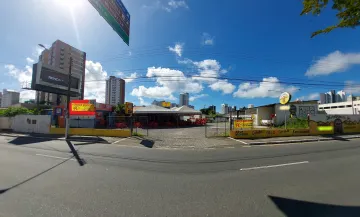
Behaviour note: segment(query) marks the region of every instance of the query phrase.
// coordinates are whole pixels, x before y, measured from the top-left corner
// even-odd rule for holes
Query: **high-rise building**
[[[228,104],[222,104],[221,107],[221,114],[228,114],[229,112],[229,108]]]
[[[44,50],[39,57],[39,62],[42,62],[43,65],[50,65],[54,67],[58,70],[67,73],[69,72],[70,60],[71,56],[73,60],[72,67],[72,74],[77,74],[82,76],[82,82],[80,88],[80,97],[73,97],[70,99],[84,99],[85,76],[86,60],[86,53],[75,48],[59,40],[56,40],[49,49]],[[41,93],[41,91],[37,91],[36,96],[36,103],[45,102],[56,105],[60,103],[65,104],[66,102],[66,96],[61,97],[56,94],[52,93]]]
[[[122,78],[117,78],[114,76],[110,76],[110,77],[106,82],[105,99],[105,103],[108,104],[112,105],[123,104],[125,103],[125,80],[121,79]]]
[[[7,107],[11,106],[15,104],[18,104],[20,99],[20,93],[18,92],[13,91],[5,89],[3,89],[3,91],[1,103],[1,107]]]
[[[212,111],[214,111],[212,112],[216,114],[216,106],[215,105],[211,105],[210,107],[209,105],[209,110]]]
[[[326,94],[324,93],[320,93],[320,104],[326,104],[327,103],[326,100]]]
[[[0,108],[1,106],[2,96],[2,92],[0,92]]]
[[[189,104],[189,93],[181,93],[179,99],[179,106],[185,106],[183,105],[188,106]]]
[[[340,91],[338,91],[336,95],[336,102],[345,102],[346,100],[346,93],[342,90]]]

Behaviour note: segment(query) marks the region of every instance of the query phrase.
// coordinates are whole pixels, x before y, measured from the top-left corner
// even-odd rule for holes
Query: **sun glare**
[[[81,6],[83,4],[84,0],[53,0],[57,3],[56,4],[67,7],[73,9],[73,8],[77,8]]]

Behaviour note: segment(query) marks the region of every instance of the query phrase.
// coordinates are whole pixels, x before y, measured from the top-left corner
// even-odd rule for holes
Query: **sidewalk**
[[[274,144],[295,143],[311,142],[322,141],[336,140],[347,141],[350,139],[353,139],[360,138],[360,134],[355,134],[353,135],[342,135],[312,136],[308,136],[288,137],[276,137],[272,138],[252,139],[233,139],[229,137],[229,138],[245,145],[257,145]]]

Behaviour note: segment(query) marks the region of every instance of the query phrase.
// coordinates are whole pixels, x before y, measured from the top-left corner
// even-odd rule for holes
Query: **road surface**
[[[150,216],[156,217],[167,216],[285,216],[291,217],[304,216],[360,216],[360,140],[333,141],[298,144],[251,147],[240,146],[235,148],[208,150],[165,150],[142,148],[134,148],[109,144],[76,143],[82,158],[88,162],[82,167],[72,158],[64,141],[58,141],[24,138],[0,137],[0,217],[25,216]]]

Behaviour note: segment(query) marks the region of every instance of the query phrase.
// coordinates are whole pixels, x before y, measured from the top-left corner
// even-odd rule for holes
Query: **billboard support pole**
[[[66,117],[66,124],[65,139],[68,139],[69,137],[70,120],[70,111],[69,113],[70,105],[70,97],[71,79],[71,75],[73,60],[71,56],[70,58],[70,63],[68,77],[68,83],[67,96],[67,100]]]

